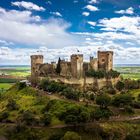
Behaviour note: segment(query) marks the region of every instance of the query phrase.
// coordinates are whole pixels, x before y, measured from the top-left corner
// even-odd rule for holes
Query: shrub
[[[90,94],[90,100],[94,101],[95,99],[95,95],[94,94]]]
[[[40,84],[39,87],[45,91],[52,92],[59,92],[63,91],[66,87],[66,85],[53,81],[49,81],[48,79],[43,79]]]
[[[109,118],[112,114],[112,113],[109,109],[97,108],[94,113],[94,115],[93,115],[96,120],[98,120],[102,118],[104,118],[109,119]]]
[[[59,117],[60,120],[64,120],[66,122],[64,123],[70,124],[75,123],[73,124],[80,123],[84,123],[89,121],[90,119],[90,114],[88,110],[84,107],[79,107],[81,106],[73,105],[75,106],[70,106],[67,108],[66,108],[65,112],[64,110],[62,111],[60,116]]]
[[[134,111],[132,107],[130,106],[125,106],[124,108],[126,113],[133,114],[134,114]]]
[[[67,115],[65,118],[65,123],[68,124],[73,124],[77,123],[77,117],[73,115]]]
[[[133,98],[130,94],[119,94],[121,95],[116,95],[112,101],[112,104],[115,106],[119,107],[132,104]]]
[[[18,110],[19,109],[19,105],[17,104],[15,100],[11,99],[9,99],[8,102],[7,106],[6,104],[7,109],[11,111],[14,110]]]
[[[123,82],[122,81],[118,81],[116,85],[116,89],[120,91],[122,91],[123,90],[125,86]]]
[[[62,96],[63,94],[66,98],[75,100],[79,101],[79,99],[81,95],[81,93],[80,92],[75,90],[72,88],[69,87],[67,88],[62,91]]]
[[[140,101],[136,101],[132,102],[131,106],[137,109],[140,109]]]
[[[53,116],[49,113],[46,113],[44,114],[42,119],[45,126],[47,126],[51,123],[52,117]]]
[[[1,112],[0,115],[0,121],[6,120],[8,118],[9,114],[7,111],[3,111],[5,112]]]
[[[116,90],[113,88],[109,88],[107,91],[108,93],[113,95],[116,94]]]
[[[75,132],[67,131],[69,132],[66,132],[63,138],[63,140],[81,140],[81,136],[80,136]]]
[[[23,122],[28,125],[33,125],[36,121],[34,117],[34,115],[31,111],[27,110],[28,111],[24,111],[20,117],[20,121]]]
[[[103,94],[98,96],[97,95],[96,102],[99,106],[100,105],[101,108],[107,108],[111,101],[111,97],[110,96],[106,94]]]
[[[24,82],[19,82],[18,85],[18,90],[21,90],[25,88],[26,87],[26,83]]]

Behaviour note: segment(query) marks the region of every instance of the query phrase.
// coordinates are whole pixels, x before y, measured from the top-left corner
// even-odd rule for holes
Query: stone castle
[[[59,65],[61,70],[59,76],[67,79],[73,78],[74,79],[81,79],[85,77],[85,73],[90,70],[94,70],[96,71],[100,70],[109,71],[113,69],[113,52],[111,51],[98,51],[98,53],[97,58],[91,57],[89,62],[84,62],[83,59],[83,54],[75,54],[71,55],[70,61],[61,60]],[[46,77],[47,76],[53,76],[51,77],[58,75],[56,72],[56,69],[57,65],[55,62],[49,63],[43,63],[43,56],[41,55],[32,55],[31,58],[31,75],[34,76]]]

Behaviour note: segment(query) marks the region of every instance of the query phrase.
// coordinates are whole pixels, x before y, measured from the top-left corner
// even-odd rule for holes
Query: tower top
[[[38,58],[39,58],[43,59],[43,55],[31,55],[31,58],[35,58],[33,59]]]

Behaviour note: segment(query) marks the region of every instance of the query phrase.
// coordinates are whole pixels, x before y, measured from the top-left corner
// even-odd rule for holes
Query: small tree
[[[49,113],[45,113],[42,119],[43,119],[43,122],[45,126],[47,126],[51,123],[52,117],[53,116]]]
[[[8,102],[7,106],[6,104],[7,109],[11,111],[14,110],[18,110],[19,109],[19,105],[17,104],[15,100],[11,99],[9,99]]]
[[[63,140],[81,140],[81,136],[78,136],[80,135],[75,132],[71,132],[69,131],[67,132],[66,132],[63,138]]]
[[[122,91],[124,89],[125,85],[122,81],[118,81],[116,85],[116,89],[120,91]]]
[[[119,107],[120,106],[130,105],[132,103],[133,99],[133,97],[129,94],[119,94],[121,95],[116,95],[112,101],[112,104]]]
[[[106,94],[103,94],[98,96],[97,95],[96,102],[99,106],[100,105],[101,108],[108,108],[106,107],[110,104],[111,100],[111,97],[110,96]]]
[[[60,57],[59,57],[56,69],[56,73],[59,74],[61,73],[61,61]]]

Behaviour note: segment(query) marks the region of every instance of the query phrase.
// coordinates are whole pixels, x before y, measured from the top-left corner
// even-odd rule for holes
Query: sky
[[[36,54],[40,54],[44,55],[44,62],[58,61],[56,60],[60,57],[62,59],[69,60],[71,54],[75,54],[80,53],[84,54],[84,60],[89,62],[89,57],[92,56],[97,57],[97,51],[114,51],[114,64],[140,64],[140,0],[0,0],[0,65],[9,65],[7,64],[16,65],[21,65],[30,64],[30,55]]]

